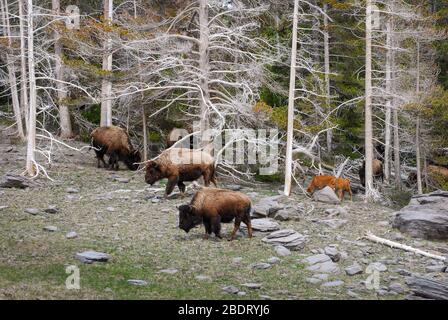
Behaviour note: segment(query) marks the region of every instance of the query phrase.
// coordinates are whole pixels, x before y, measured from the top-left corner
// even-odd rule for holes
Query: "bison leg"
[[[248,230],[248,234],[249,238],[252,238],[253,234],[252,229],[250,217],[249,219],[247,218],[246,217],[243,221],[247,226]]]
[[[217,238],[221,239],[222,238],[220,233],[221,231],[221,221],[220,216],[217,216],[211,219],[212,224],[213,232]]]
[[[203,222],[205,229],[205,233],[203,237],[203,239],[207,240],[212,231],[212,228],[210,220],[211,219],[205,218],[204,217]]]
[[[100,163],[101,161],[104,165],[104,168],[107,168],[108,167],[105,161],[104,160],[104,153],[100,151],[97,151],[95,150],[96,155],[97,159],[97,167],[100,168]]]
[[[168,178],[168,181],[165,192],[165,199],[167,199],[168,195],[170,195],[173,191],[175,187],[178,182],[179,177],[172,177]]]
[[[185,184],[181,181],[180,180],[177,184],[178,187],[181,193],[182,197],[185,197],[185,192],[186,188]]]
[[[230,241],[234,240],[236,235],[236,232],[239,230],[241,222],[241,219],[237,218],[235,219],[234,228],[232,232],[231,237],[229,240]]]

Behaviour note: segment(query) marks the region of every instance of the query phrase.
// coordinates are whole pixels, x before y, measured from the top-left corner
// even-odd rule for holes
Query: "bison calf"
[[[340,178],[336,178],[335,187],[336,193],[342,202],[345,196],[345,192],[348,192],[350,196],[350,200],[352,201],[352,193],[350,185],[350,180],[348,179]]]
[[[134,171],[138,169],[141,158],[140,152],[134,149],[132,145],[128,134],[121,128],[114,126],[104,127],[106,126],[95,129],[91,134],[91,144],[95,149],[96,156],[97,158],[98,168],[100,168],[100,161],[102,161],[105,168],[111,167],[113,169],[118,170],[119,168],[118,161],[123,161],[129,169]],[[104,157],[106,153],[109,157],[109,166],[105,164]]]
[[[251,208],[251,201],[247,196],[239,192],[222,189],[212,188],[201,188],[194,196],[189,205],[183,205],[179,207],[179,228],[188,233],[194,227],[202,222],[205,228],[205,232],[204,239],[208,239],[209,235],[213,232],[218,238],[221,238],[220,232],[221,230],[221,223],[228,223],[235,219],[233,231],[229,240],[233,240],[240,226],[243,221],[247,226],[249,237],[252,237],[252,231],[250,214]]]
[[[215,171],[214,158],[206,152],[184,148],[174,148],[172,149],[166,150],[155,160],[148,162],[146,168],[145,181],[151,185],[164,178],[168,178],[168,181],[165,192],[165,199],[171,193],[176,185],[176,183],[183,196],[186,188],[184,181],[194,181],[203,176],[205,186],[209,186],[210,182],[217,186]]]
[[[327,186],[331,187],[334,191],[336,184],[336,179],[334,176],[324,175],[320,175],[318,176],[314,176],[306,191],[311,194],[317,189],[318,191],[326,186]]]
[[[384,182],[383,164],[380,160],[376,159],[375,158],[372,162],[372,170],[373,178],[380,178],[382,183]],[[363,161],[363,166],[359,169],[359,173],[360,181],[363,187],[365,187],[365,161]]]

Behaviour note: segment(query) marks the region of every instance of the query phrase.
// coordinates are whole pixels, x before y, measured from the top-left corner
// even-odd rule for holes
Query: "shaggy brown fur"
[[[135,163],[141,162],[141,157],[139,151],[134,149],[128,135],[123,129],[113,126],[108,127],[100,127],[91,132],[91,144],[95,149],[98,168],[100,168],[100,161],[103,162],[105,168],[111,167],[113,169],[119,170],[118,161],[123,161],[130,170],[137,170],[139,165]],[[106,165],[104,158],[105,153],[109,156],[109,165]]]
[[[345,192],[348,192],[350,196],[350,200],[352,201],[352,193],[350,185],[350,180],[348,179],[340,178],[336,178],[335,189],[336,189],[336,193],[342,202],[345,196]]]
[[[448,168],[442,166],[432,165],[427,165],[427,179],[425,179],[425,174],[422,170],[422,183],[424,187],[428,187],[425,182],[428,180],[428,183],[431,187],[440,188],[444,185],[448,184]],[[406,182],[409,187],[414,187],[417,182],[417,172],[411,172],[408,177]]]
[[[201,188],[194,196],[189,205],[183,205],[179,207],[179,227],[188,233],[192,228],[202,222],[205,228],[204,240],[213,232],[219,238],[221,238],[220,232],[221,228],[221,222],[228,223],[235,219],[233,231],[229,240],[234,240],[236,233],[239,229],[241,222],[244,222],[247,226],[249,237],[252,237],[252,231],[250,214],[251,208],[251,200],[245,194],[238,192],[223,189],[209,188]]]
[[[184,148],[175,148],[164,151],[156,160],[147,162],[145,180],[150,185],[164,178],[168,178],[168,181],[165,192],[165,198],[170,194],[171,194],[176,184],[183,195],[185,191],[185,184],[182,182],[196,180],[202,176],[206,187],[212,182],[217,187],[217,183],[215,175],[215,169],[214,158],[206,152]]]
[[[382,184],[384,181],[383,165],[380,160],[376,159],[372,160],[372,164],[373,178],[381,178]],[[365,161],[363,161],[363,165],[362,166],[359,170],[359,175],[362,186],[365,187]]]
[[[328,186],[335,190],[336,182],[336,178],[333,176],[325,175],[321,175],[319,176],[314,176],[311,182],[306,191],[311,194],[317,189],[318,191],[326,186]]]

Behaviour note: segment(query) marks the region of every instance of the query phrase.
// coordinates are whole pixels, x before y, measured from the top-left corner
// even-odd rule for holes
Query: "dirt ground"
[[[322,220],[329,218],[325,210],[336,206],[314,202],[302,195],[294,195],[285,203],[294,208],[307,208],[298,221],[280,221],[281,229],[289,228],[307,236],[308,241],[304,249],[282,258],[267,269],[252,269],[253,264],[264,262],[277,255],[273,247],[262,242],[265,233],[256,232],[251,240],[242,231],[234,242],[214,239],[202,240],[203,228],[199,227],[187,234],[177,227],[177,206],[189,201],[194,190],[190,189],[190,196],[184,200],[176,196],[167,200],[161,199],[165,184],[150,186],[144,183],[144,173],[125,170],[122,163],[119,172],[97,169],[93,151],[78,152],[65,148],[55,147],[51,165],[45,165],[52,180],[38,178],[39,186],[26,189],[0,189],[0,299],[402,299],[408,294],[404,275],[411,273],[426,274],[435,261],[361,239],[367,230],[376,235],[427,250],[432,250],[446,254],[448,250],[447,243],[413,239],[392,229],[390,225],[393,209],[374,204],[366,204],[356,195],[353,202],[346,200],[342,205],[347,212],[341,219],[347,220],[346,224],[336,228],[323,224]],[[320,252],[327,246],[333,246],[343,256],[337,264],[341,270],[318,283],[309,279],[314,276],[302,259]],[[22,173],[25,163],[25,145],[11,145],[9,139],[2,137],[0,147],[0,177],[7,173]],[[244,185],[240,192],[249,193],[254,203],[264,197],[278,194],[279,185]],[[383,263],[388,269],[380,273],[380,288],[368,289],[364,282],[368,281],[367,266],[374,262]],[[75,254],[87,250],[103,251],[111,256],[110,261],[85,264],[75,258]],[[80,271],[80,290],[66,289],[66,266],[76,265]],[[353,276],[347,275],[344,269],[356,262],[364,272]],[[231,294],[222,289],[227,286],[235,286],[240,294]],[[147,284],[138,286],[129,283],[130,279],[144,280]],[[51,214],[43,210],[54,204],[59,212]],[[225,223],[222,234],[228,235],[233,226]],[[72,231],[78,233],[76,238],[68,239],[65,234]],[[27,208],[40,209],[36,215],[25,212]],[[245,287],[246,282],[259,284],[256,289]],[[51,232],[43,229],[47,226],[55,226],[58,230]],[[226,186],[226,180],[220,177],[221,188]],[[68,143],[79,147],[83,145],[74,141]],[[432,274],[441,279],[448,274]]]

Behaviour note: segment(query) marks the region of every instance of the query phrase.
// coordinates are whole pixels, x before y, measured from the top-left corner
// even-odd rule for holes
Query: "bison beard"
[[[241,193],[223,189],[208,188],[204,188],[196,193],[189,205],[183,205],[179,207],[179,228],[188,233],[193,228],[202,222],[205,228],[205,232],[204,239],[207,239],[209,235],[213,232],[217,238],[221,238],[221,223],[228,223],[235,220],[234,227],[230,240],[234,239],[242,221],[247,225],[249,237],[252,237],[252,231],[250,215],[251,207],[250,199],[245,195]]]

